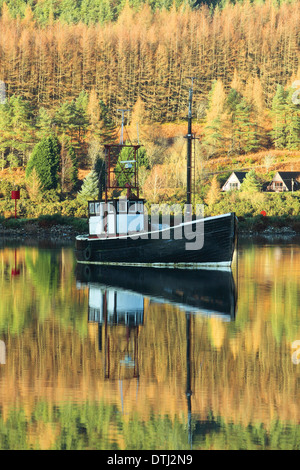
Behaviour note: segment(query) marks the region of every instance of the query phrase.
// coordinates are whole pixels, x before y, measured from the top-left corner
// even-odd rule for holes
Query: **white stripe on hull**
[[[226,270],[226,271],[231,269],[231,261],[222,262],[198,263],[134,263],[112,262],[88,261],[77,261],[82,264],[97,265],[105,265],[116,266],[121,265],[121,266],[144,267],[150,267],[159,268],[163,267],[166,268],[199,269],[199,268],[203,269],[207,269],[216,270],[214,269],[222,270]]]

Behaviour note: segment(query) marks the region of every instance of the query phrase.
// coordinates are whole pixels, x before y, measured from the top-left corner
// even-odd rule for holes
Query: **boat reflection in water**
[[[98,311],[100,321],[104,321],[103,300],[104,293],[117,299],[114,305],[110,299],[107,314],[111,321],[118,323],[126,310],[139,312],[135,302],[142,301],[143,297],[149,297],[151,302],[173,303],[185,311],[212,316],[215,315],[229,321],[235,318],[236,300],[236,292],[234,280],[231,270],[196,270],[152,268],[143,268],[95,265],[77,265],[77,281],[88,283],[90,290],[90,308]],[[128,319],[132,317],[130,313]]]
[[[105,379],[118,380],[119,384],[122,406],[124,411],[123,392],[123,381],[127,379],[136,379],[138,391],[139,369],[138,339],[140,329],[145,323],[145,306],[155,302],[173,305],[180,308],[185,314],[186,320],[186,392],[188,415],[188,438],[189,444],[192,448],[192,420],[191,399],[192,394],[191,375],[192,360],[191,355],[191,338],[192,334],[191,317],[198,315],[204,315],[210,318],[214,316],[223,321],[234,321],[235,317],[237,298],[234,280],[231,271],[190,270],[151,268],[117,267],[94,265],[77,265],[77,288],[89,288],[88,322],[98,324],[99,349],[103,354],[104,361]]]
[[[235,319],[236,301],[236,292],[235,285],[231,270],[227,271],[215,270],[182,270],[154,268],[143,268],[95,265],[77,265],[77,286],[89,287],[89,304],[88,321],[99,324],[99,349],[105,351],[106,362],[105,377],[112,378],[112,354],[117,354],[117,348],[120,352],[117,362],[119,362],[118,370],[113,371],[121,378],[121,365],[125,366],[125,370],[131,369],[133,378],[138,376],[137,343],[139,328],[144,324],[144,310],[145,302],[171,304],[179,308],[187,314],[203,315],[211,317],[216,316],[224,321],[231,321]],[[116,341],[112,341],[111,327],[120,326],[118,335],[113,335]],[[122,329],[123,327],[124,344],[121,343]],[[104,336],[102,330],[104,326]]]

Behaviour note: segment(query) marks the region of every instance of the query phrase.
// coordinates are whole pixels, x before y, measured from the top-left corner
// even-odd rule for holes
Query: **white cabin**
[[[88,206],[89,208],[89,236],[113,236],[130,234],[144,231],[145,226],[144,213],[144,200],[140,199],[135,200],[124,198],[110,200],[107,203],[98,201],[90,201]]]

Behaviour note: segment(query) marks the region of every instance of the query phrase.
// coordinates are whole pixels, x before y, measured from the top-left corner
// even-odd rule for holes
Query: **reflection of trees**
[[[81,304],[84,300],[76,288],[74,277],[74,255],[72,249],[42,250],[27,247],[18,249],[17,254],[18,267],[21,268],[21,276],[12,280],[11,269],[14,264],[14,249],[5,249],[0,251],[0,293],[1,297],[0,310],[0,330],[6,330],[9,326],[9,331],[19,334],[37,318],[42,322],[53,315],[57,316],[62,324],[75,324],[84,336],[87,331],[86,318]]]
[[[3,252],[0,276],[0,324],[1,338],[7,347],[6,365],[0,367],[0,394],[1,398],[0,431],[0,446],[14,448],[116,448],[141,449],[153,448],[170,449],[189,449],[186,389],[187,377],[186,360],[187,342],[185,314],[173,306],[155,303],[147,304],[144,324],[139,333],[139,390],[129,384],[126,390],[126,414],[122,415],[122,407],[118,383],[105,380],[103,357],[98,349],[98,325],[87,325],[87,290],[76,290],[73,274],[74,259],[72,251],[64,250],[51,257],[42,255],[39,262],[40,251],[27,248],[25,265],[25,250],[18,255],[23,274],[12,283],[7,266],[13,259],[13,253]],[[300,442],[299,428],[300,416],[298,393],[299,366],[293,365],[291,357],[291,342],[300,338],[299,310],[300,250],[278,249],[267,247],[250,247],[240,254],[238,311],[234,322],[221,322],[213,318],[193,316],[191,332],[191,388],[193,448],[249,449],[256,448],[297,448]],[[14,311],[14,301],[18,306]]]
[[[25,261],[26,267],[29,271],[32,282],[39,294],[44,296],[48,296],[56,292],[58,287],[59,281],[59,271],[60,253],[55,251],[47,250],[39,250],[38,254],[39,255],[33,258],[29,250],[26,251]]]
[[[87,401],[83,403],[62,404],[59,406],[44,402],[37,403],[30,414],[23,409],[10,410],[6,419],[0,416],[0,449],[6,450],[46,449],[63,450],[83,450],[87,449],[108,450],[126,449],[133,450],[189,450],[186,426],[179,415],[171,416],[152,415],[147,421],[141,419],[138,414],[133,414],[130,420],[120,414],[118,408],[103,402],[93,402]],[[272,421],[271,426],[267,429],[260,423],[256,423],[245,426],[239,423],[227,422],[220,417],[216,418],[210,412],[207,419],[195,421],[193,426],[194,444],[193,449],[251,450],[262,449],[294,450],[299,448],[300,436],[300,427],[293,423],[284,423],[278,420]]]

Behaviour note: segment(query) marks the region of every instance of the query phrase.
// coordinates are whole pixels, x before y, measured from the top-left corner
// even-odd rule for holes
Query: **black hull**
[[[176,239],[176,231],[171,226],[167,239],[162,237],[167,235],[165,231],[156,232],[157,239],[153,238],[153,232],[146,237],[133,237],[128,236],[108,238],[92,238],[80,236],[76,238],[76,257],[79,262],[105,264],[138,265],[146,266],[153,265],[175,265],[182,266],[199,264],[210,265],[230,266],[235,246],[236,236],[236,215],[232,213],[221,216],[212,217],[191,224],[192,231],[199,234],[203,232],[204,236],[204,242],[199,249],[191,249],[195,244],[197,238],[187,240],[186,238]]]
[[[77,264],[76,280],[86,284],[99,284],[99,288],[112,287],[118,289],[123,289],[131,291],[165,303],[169,303],[177,305],[187,311],[193,311],[198,310],[210,315],[217,315],[224,316],[233,321],[235,317],[237,295],[235,285],[231,270],[227,271],[213,270],[177,270],[149,268],[140,269],[136,267],[105,266]]]

